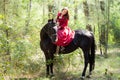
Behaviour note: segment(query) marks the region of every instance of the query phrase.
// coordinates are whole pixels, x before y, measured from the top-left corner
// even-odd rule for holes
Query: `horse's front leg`
[[[46,77],[50,76],[54,76],[53,73],[53,62],[50,60],[46,60]]]
[[[50,66],[51,76],[54,76],[53,69],[53,63],[51,63]]]
[[[50,64],[49,66],[47,59],[46,61],[46,77],[48,77],[50,75],[49,70]]]
[[[54,64],[54,56],[55,55],[51,54],[51,60],[50,67],[51,77],[54,76],[53,68]]]
[[[48,55],[50,56],[46,55],[49,57],[46,57],[46,72],[47,76],[51,76],[50,77],[54,76],[53,71],[53,63],[54,63],[53,59],[53,55]]]
[[[50,59],[48,53],[45,53],[46,63],[46,76],[47,78],[50,74]]]

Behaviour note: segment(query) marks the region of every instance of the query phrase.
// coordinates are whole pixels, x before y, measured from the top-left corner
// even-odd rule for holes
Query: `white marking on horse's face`
[[[57,33],[58,30],[58,27],[56,26],[53,27]]]
[[[57,35],[58,28],[59,27],[55,26],[53,28],[56,32],[56,34]],[[58,37],[56,35],[56,37],[55,42],[59,41],[58,40]]]

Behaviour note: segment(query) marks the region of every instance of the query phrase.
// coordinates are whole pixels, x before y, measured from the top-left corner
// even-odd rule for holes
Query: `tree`
[[[90,24],[89,25],[89,20],[90,16],[89,7],[87,1],[85,1],[87,0],[83,1],[83,5],[85,18],[86,22],[85,20],[86,24],[86,29],[90,30],[91,32],[92,30],[92,28]]]
[[[78,1],[76,0],[74,0],[74,24],[76,24],[76,22],[78,18],[77,19],[78,15]]]
[[[26,27],[25,34],[26,35],[27,34],[30,22],[31,17],[30,19],[31,12],[31,9],[32,5],[31,7],[32,1],[33,0],[29,0],[28,4],[27,5],[27,17],[25,27]]]
[[[103,17],[103,20],[101,24],[100,31],[101,29],[100,34],[100,42],[103,46],[104,50],[103,48],[104,51],[104,54],[107,55],[108,42],[108,38],[109,26],[110,22],[109,24],[109,18],[110,10],[109,12],[110,8],[109,0],[107,0],[106,5],[104,1],[100,1],[100,5],[101,13]],[[101,52],[101,54],[102,54],[102,53]]]
[[[106,41],[105,52],[105,56],[107,54],[108,44],[108,37],[109,33],[110,21],[110,2],[111,1],[107,0],[107,21],[106,34]]]
[[[100,1],[100,5],[101,13],[103,17],[104,22],[103,20],[101,24],[100,25],[100,29],[99,27],[100,31],[100,42],[101,44],[100,45],[104,45],[103,46],[103,50],[105,50],[106,40],[105,36],[106,38],[105,34],[107,33],[105,33],[106,25],[106,11],[105,6],[106,8],[105,3],[104,1]],[[102,46],[101,47],[101,51],[102,50]],[[101,52],[101,54],[103,54],[102,51]],[[104,52],[105,54],[105,51]]]

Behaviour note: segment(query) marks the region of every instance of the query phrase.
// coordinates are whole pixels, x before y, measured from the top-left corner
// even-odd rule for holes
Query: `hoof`
[[[92,75],[92,72],[90,72],[89,75]]]
[[[59,55],[58,54],[54,54],[54,57],[59,57]]]
[[[54,74],[51,74],[49,78],[53,80],[54,80],[55,76]]]
[[[49,74],[47,72],[46,77],[49,77]]]
[[[50,74],[45,76],[47,77],[45,78],[51,78],[55,76],[54,74]]]
[[[92,77],[89,75],[85,77],[90,78]]]
[[[81,76],[80,79],[83,80],[85,79],[85,76]]]
[[[51,73],[50,77],[54,77],[56,75],[52,74]]]
[[[51,75],[46,75],[46,78],[49,78],[50,76]]]

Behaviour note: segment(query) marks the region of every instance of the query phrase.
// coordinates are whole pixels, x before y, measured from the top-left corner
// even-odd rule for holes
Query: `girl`
[[[66,46],[73,40],[74,36],[74,31],[73,31],[68,27],[69,15],[68,9],[69,8],[65,7],[60,11],[62,12],[58,13],[57,18],[56,20],[58,29],[57,34],[57,41],[55,43],[57,46],[56,51],[56,55],[58,55],[60,47],[61,45],[62,49],[65,45]]]

